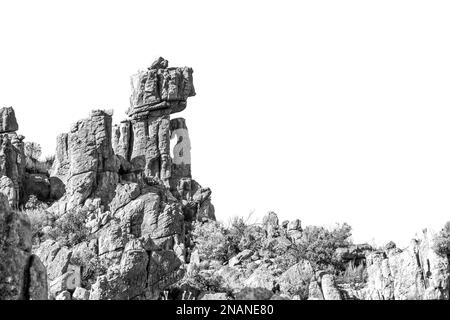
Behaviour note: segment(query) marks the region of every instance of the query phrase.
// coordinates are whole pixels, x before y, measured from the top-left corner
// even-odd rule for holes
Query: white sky
[[[187,109],[178,115],[187,119],[192,145],[193,175],[202,185],[212,187],[217,217],[225,222],[233,215],[247,215],[253,208],[258,219],[269,210],[277,211],[281,219],[301,218],[303,225],[347,222],[354,227],[354,240],[383,243],[391,239],[407,244],[412,236],[426,226],[438,228],[450,219],[450,1],[319,1],[157,1],[0,1],[0,106],[14,106],[22,134],[29,140],[41,143],[45,154],[54,153],[56,134],[69,131],[71,123],[87,116],[93,108],[115,109],[114,122],[124,119],[129,97],[129,76],[140,68],[146,68],[158,55],[167,58],[171,66],[190,66],[194,68],[194,80],[197,96],[189,99]]]

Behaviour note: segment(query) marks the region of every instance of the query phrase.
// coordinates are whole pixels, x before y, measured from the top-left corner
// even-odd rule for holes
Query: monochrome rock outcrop
[[[5,107],[0,109],[0,133],[4,133],[13,132],[17,131],[19,127],[16,119],[14,109],[11,107]]]
[[[43,300],[47,299],[47,276],[45,267],[37,256],[31,253],[32,248],[31,239],[32,236],[29,219],[23,214],[12,210],[6,197],[0,193],[0,294],[0,300]]]
[[[248,225],[242,219],[232,220],[229,230],[215,221],[215,210],[211,200],[212,191],[192,178],[195,167],[191,162],[191,143],[187,121],[182,117],[171,118],[172,114],[186,109],[188,98],[195,96],[192,68],[172,68],[164,58],[158,58],[148,69],[133,76],[128,117],[113,125],[113,112],[109,110],[93,110],[87,118],[77,121],[64,133],[58,135],[54,160],[40,161],[33,153],[34,144],[27,142],[16,132],[19,127],[12,107],[0,109],[0,299],[110,300],[147,299],[285,299],[334,300],[357,299],[387,300],[426,299],[450,299],[450,258],[435,251],[435,236],[426,231],[402,251],[392,241],[380,250],[366,244],[351,244],[349,225],[331,230],[308,226],[303,229],[300,219],[280,222],[276,212],[269,212],[260,223]]]
[[[82,211],[87,213],[85,224],[89,229],[90,239],[71,247],[61,246],[50,239],[40,244],[36,250],[47,269],[50,285],[50,297],[66,298],[63,292],[69,292],[73,299],[87,298],[94,299],[152,299],[158,297],[161,290],[179,280],[185,272],[183,265],[189,255],[189,231],[192,220],[215,219],[210,189],[201,187],[191,176],[190,142],[185,119],[179,118],[170,120],[170,115],[186,108],[187,98],[195,95],[191,68],[169,68],[167,60],[160,58],[147,70],[133,77],[131,103],[128,113],[129,118],[116,125],[112,125],[112,111],[93,110],[88,118],[76,122],[68,132],[58,136],[56,155],[50,173],[52,199],[59,199],[50,206],[48,212],[61,219],[66,215]],[[70,279],[79,280],[70,272],[71,262],[80,252],[98,258],[107,269],[96,278],[87,295],[78,284],[72,285]],[[177,140],[171,147],[171,136]]]
[[[11,107],[9,107],[0,109],[0,192],[6,195],[12,208],[17,208],[21,199],[23,192],[23,182],[25,174],[25,162],[23,136],[16,133],[18,126],[14,111]]]
[[[367,256],[367,266],[368,278],[366,291],[364,295],[365,299],[383,300],[440,299],[448,300],[450,291],[450,268],[448,258],[439,255],[432,249],[433,237],[425,229],[421,239],[413,239],[409,247],[403,250],[393,247],[389,248],[385,251],[379,251],[371,253]]]

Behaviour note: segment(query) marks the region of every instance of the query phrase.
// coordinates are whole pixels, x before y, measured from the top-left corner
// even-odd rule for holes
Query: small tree
[[[345,267],[342,262],[338,261],[334,256],[335,250],[340,247],[345,247],[351,244],[351,227],[345,223],[341,225],[339,224],[334,228],[331,231],[323,227],[313,226],[308,226],[304,229],[298,245],[298,250],[301,259],[305,259],[309,261],[315,269],[326,269],[336,271],[340,270],[342,271]]]
[[[42,153],[41,147],[38,143],[32,142],[25,142],[24,149],[25,156],[37,161],[40,157]]]
[[[82,286],[87,289],[90,289],[92,285],[96,280],[99,275],[107,274],[107,267],[104,261],[101,260],[95,253],[88,249],[84,251],[80,252],[76,252],[70,259],[70,263],[81,267],[81,278]]]
[[[88,210],[82,209],[77,211],[73,210],[69,211],[62,216],[57,220],[56,220],[52,229],[49,233],[49,236],[63,245],[66,245],[70,247],[75,245],[88,239],[90,232],[85,223],[88,214]]]
[[[433,250],[438,254],[444,256],[446,256],[450,254],[450,221],[448,221],[444,226],[444,228],[435,236],[433,246]]]
[[[225,235],[226,231],[222,224],[218,222],[214,221],[208,221],[206,222],[194,222],[192,232],[192,239],[199,253],[202,260],[218,260],[222,262],[227,261],[227,239]]]

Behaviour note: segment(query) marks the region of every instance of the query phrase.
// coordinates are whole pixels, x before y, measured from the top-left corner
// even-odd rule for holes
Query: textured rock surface
[[[6,134],[0,134],[0,192],[7,196],[10,204],[13,208],[17,208],[19,204],[21,196],[23,192],[23,182],[25,170],[25,159],[23,145],[23,141],[24,137],[16,134],[17,133],[10,133]]]
[[[291,267],[286,271],[282,274],[278,280],[279,285],[282,292],[297,292],[300,288],[305,286],[307,287],[310,280],[313,276],[314,272],[310,263],[306,260],[298,263]]]
[[[56,206],[52,209],[55,213],[60,214],[83,204],[88,197],[92,196],[99,197],[104,205],[109,201],[118,181],[118,166],[117,159],[114,155],[111,142],[112,118],[111,113],[99,110],[94,110],[88,119],[81,120],[75,123],[72,127],[66,138],[63,135],[58,137],[57,155],[52,170],[52,174],[61,181],[66,183],[65,187],[66,191],[64,198],[60,203],[64,203],[66,207]]]
[[[212,293],[210,294],[202,294],[199,298],[198,300],[227,300],[229,299],[226,293]]]
[[[184,109],[188,97],[195,95],[191,68],[169,68],[166,60],[159,58],[147,71],[139,73],[133,80],[131,104],[127,113],[130,118],[112,126],[112,111],[94,110],[87,119],[76,122],[69,132],[58,136],[56,155],[45,186],[49,199],[59,199],[47,210],[59,218],[68,213],[88,212],[84,222],[89,231],[89,239],[72,247],[65,247],[51,240],[41,243],[36,251],[46,267],[52,287],[51,296],[57,296],[66,290],[75,290],[74,286],[68,288],[66,278],[72,257],[79,256],[88,251],[106,267],[94,280],[90,288],[85,288],[77,282],[75,286],[89,291],[89,299],[153,299],[159,297],[161,291],[180,279],[185,273],[183,265],[186,260],[190,224],[193,219],[214,219],[214,208],[211,202],[211,189],[202,187],[190,177],[190,143],[185,119],[170,119],[170,114]],[[172,159],[171,148],[175,151]]]
[[[318,281],[314,280],[312,281],[311,281],[309,285],[308,300],[324,300],[324,296],[323,295],[322,290]]]
[[[38,257],[31,254],[31,235],[30,224],[26,216],[11,210],[8,200],[3,194],[0,194],[0,294],[0,300],[6,300],[29,299],[38,300],[47,298],[47,277],[43,266]]]
[[[187,67],[179,68],[168,68],[168,61],[162,58],[158,58],[146,71],[141,71],[132,77],[132,94],[130,100],[131,105],[127,113],[131,118],[146,117],[158,111],[167,114],[181,111],[185,109],[187,98],[195,95],[195,91],[192,76],[193,70]]]
[[[0,133],[4,133],[16,131],[18,130],[18,124],[15,115],[15,113],[12,107],[4,107],[0,109]]]
[[[72,296],[72,300],[89,300],[89,291],[85,289],[80,287],[76,287]]]
[[[449,293],[450,287],[449,283],[450,271],[448,258],[440,256],[432,250],[433,237],[425,230],[422,238],[418,240],[413,240],[408,248],[402,251],[391,246],[386,252],[376,252],[368,255],[367,260],[368,281],[366,290],[368,299],[398,300],[421,299],[449,299]]]
[[[334,275],[326,274],[322,276],[321,283],[321,287],[324,298],[324,300],[342,300],[342,296],[340,292],[335,283]]]

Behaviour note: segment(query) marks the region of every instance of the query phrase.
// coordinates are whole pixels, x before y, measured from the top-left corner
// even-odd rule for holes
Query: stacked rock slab
[[[170,152],[170,114],[185,110],[187,103],[187,98],[195,95],[192,76],[193,70],[187,67],[179,68],[169,68],[167,59],[159,58],[145,71],[141,71],[132,77],[132,94],[130,100],[130,107],[127,111],[127,115],[132,119],[123,122],[114,128],[114,140],[113,145],[116,152],[123,160],[130,162],[131,168],[121,167],[126,171],[143,173],[145,177],[152,177],[162,180],[168,187],[172,166]]]
[[[65,194],[48,209],[58,217],[70,212],[88,211],[86,225],[90,230],[90,240],[64,249],[64,260],[52,254],[54,244],[44,242],[36,252],[42,259],[48,270],[60,270],[52,276],[53,282],[65,274],[55,264],[67,265],[71,257],[86,251],[97,256],[109,270],[98,277],[90,289],[89,299],[148,299],[157,298],[161,290],[179,280],[184,274],[183,265],[188,254],[189,238],[188,226],[191,219],[201,217],[214,218],[214,209],[210,201],[211,190],[201,186],[191,178],[189,148],[185,143],[181,144],[182,153],[172,160],[170,152],[171,134],[175,137],[185,136],[185,142],[189,142],[185,119],[170,121],[170,114],[185,109],[187,97],[195,95],[192,79],[192,68],[168,68],[166,60],[159,58],[146,72],[141,72],[135,77],[128,119],[112,127],[111,112],[99,110],[93,111],[89,118],[77,122],[68,133],[58,136],[56,157],[51,172],[51,179],[59,182],[52,192]],[[180,142],[173,146],[180,151]]]
[[[47,297],[47,279],[46,270],[39,258],[31,253],[31,232],[30,223],[26,216],[18,212],[12,210],[5,195],[0,194],[0,294],[0,300],[15,300],[19,299],[26,300],[45,300]]]
[[[9,203],[13,208],[17,208],[23,192],[23,182],[25,170],[25,162],[23,136],[17,134],[18,126],[14,111],[12,107],[7,107],[0,109],[0,192],[7,196]]]
[[[66,190],[64,197],[53,209],[56,213],[60,214],[83,205],[87,198],[92,197],[100,199],[102,204],[107,204],[111,199],[118,181],[118,163],[113,151],[111,134],[112,124],[112,114],[101,110],[94,110],[88,119],[84,119],[77,122],[73,125],[69,133],[58,136],[57,143],[57,149],[54,165],[52,169],[52,179],[61,181],[61,188]],[[53,193],[62,192],[54,188]]]

